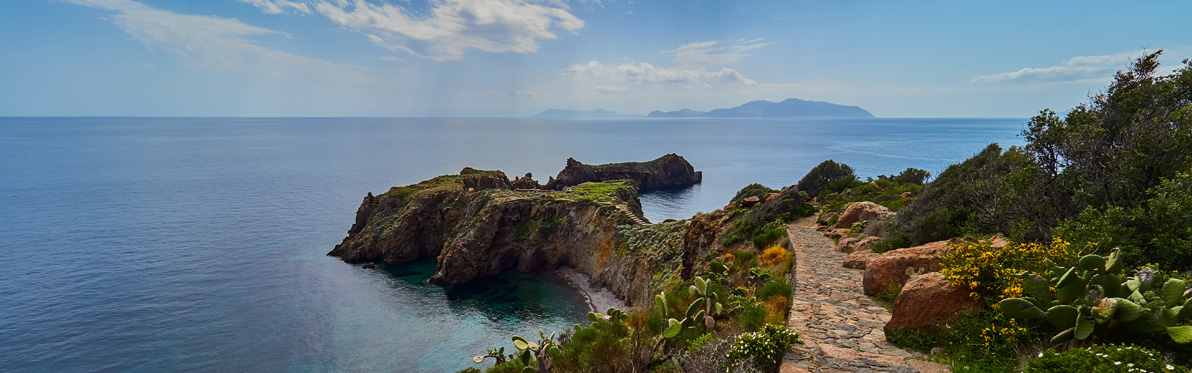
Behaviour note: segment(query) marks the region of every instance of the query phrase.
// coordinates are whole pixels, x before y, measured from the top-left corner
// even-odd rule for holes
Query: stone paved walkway
[[[799,220],[789,225],[788,232],[795,255],[795,287],[788,327],[800,333],[806,344],[792,348],[785,353],[780,372],[948,372],[947,366],[915,359],[923,355],[899,348],[886,341],[883,329],[891,314],[862,292],[862,271],[842,267],[845,254],[836,251],[831,240],[816,230],[814,217]]]

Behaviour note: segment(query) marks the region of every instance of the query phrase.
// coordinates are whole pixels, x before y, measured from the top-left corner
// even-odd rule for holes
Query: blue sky
[[[883,117],[1028,117],[1046,107],[1062,112],[1101,90],[1115,72],[1146,50],[1164,49],[1165,73],[1192,56],[1192,1],[1170,1],[1128,5],[1107,1],[903,1],[385,0],[14,0],[0,2],[0,115],[260,116],[525,116],[550,108],[591,110],[601,108],[627,113],[685,109],[708,110],[760,99],[776,101],[791,97],[860,106]]]

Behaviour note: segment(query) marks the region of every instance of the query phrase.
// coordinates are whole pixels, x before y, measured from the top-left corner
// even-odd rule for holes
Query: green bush
[[[764,284],[757,290],[756,295],[757,298],[764,301],[775,295],[780,295],[790,299],[792,295],[793,290],[789,283],[780,279],[771,279]]]
[[[462,369],[456,372],[457,373],[481,373],[481,369],[474,367],[467,367],[469,368]]]
[[[765,320],[767,313],[764,306],[761,303],[753,302],[746,305],[742,308],[742,312],[738,315],[737,320],[738,324],[744,329],[751,332],[759,330],[765,324]]]
[[[764,200],[764,196],[769,193],[776,193],[778,191],[757,183],[755,183],[747,186],[740,190],[733,198],[730,202],[737,203],[744,199],[752,196],[756,196],[760,199]]]
[[[905,331],[893,331],[886,334],[887,340],[894,345],[914,350],[925,353],[929,353],[932,348],[938,343],[934,334],[921,330],[907,330]]]
[[[756,243],[762,243],[762,249],[785,236],[785,225],[798,218],[812,215],[816,209],[808,201],[807,195],[793,188],[787,188],[773,201],[755,206],[749,209],[737,208],[729,212],[730,218],[735,218],[732,225],[721,235],[723,244],[727,246],[733,246],[747,239]],[[781,228],[783,232],[776,232]]]
[[[774,371],[783,352],[795,344],[804,344],[798,333],[774,325],[766,324],[761,331],[738,335],[727,355],[728,361],[733,362],[748,360],[753,361],[755,367],[763,371]]]
[[[826,160],[815,167],[798,182],[798,189],[804,192],[809,196],[814,197],[818,196],[824,191],[839,191],[852,186],[857,180],[852,168],[844,164],[834,162],[833,160]]]
[[[930,176],[930,173],[924,170],[913,168],[908,168],[897,175],[889,177],[889,180],[895,183],[907,183],[919,185],[923,185]],[[878,176],[880,180],[882,177]]]
[[[1080,372],[1101,373],[1119,372],[1123,373],[1132,372],[1162,372],[1183,373],[1190,372],[1187,367],[1171,363],[1165,360],[1162,354],[1142,347],[1130,346],[1098,345],[1085,348],[1076,348],[1061,352],[1050,350],[1040,353],[1036,359],[1029,360],[1024,373]]]

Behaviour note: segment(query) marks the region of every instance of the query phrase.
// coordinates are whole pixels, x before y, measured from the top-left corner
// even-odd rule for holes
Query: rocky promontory
[[[396,265],[420,259],[436,258],[438,267],[430,282],[446,285],[463,283],[511,269],[524,272],[569,267],[587,276],[595,286],[602,286],[632,305],[650,301],[660,285],[680,278],[684,260],[704,254],[690,251],[708,250],[706,245],[687,245],[684,241],[711,242],[719,232],[701,227],[690,233],[688,220],[649,224],[643,219],[638,194],[640,182],[656,187],[690,184],[694,170],[680,156],[668,155],[651,162],[590,166],[582,167],[601,171],[583,175],[588,182],[555,185],[562,190],[518,188],[503,172],[466,168],[457,175],[446,175],[412,185],[392,188],[384,194],[365,196],[346,238],[328,254],[350,263],[381,263]],[[559,174],[571,183],[570,170]],[[579,162],[569,161],[569,169],[575,171]],[[529,174],[517,183],[528,186]],[[651,165],[658,173],[639,165]],[[611,180],[618,175],[628,178]],[[677,180],[666,179],[677,174]]]
[[[549,181],[543,188],[557,190],[587,182],[598,182],[612,180],[626,179],[635,181],[642,192],[663,189],[685,187],[700,183],[702,179],[702,172],[694,170],[693,166],[681,156],[672,153],[647,162],[630,162],[595,165],[586,165],[572,158],[568,158],[566,167],[555,177]]]

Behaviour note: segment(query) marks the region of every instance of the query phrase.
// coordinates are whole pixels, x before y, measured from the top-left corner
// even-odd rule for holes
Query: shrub
[[[838,163],[831,160],[826,160],[815,167],[798,182],[798,188],[812,197],[818,196],[824,191],[839,191],[851,186],[856,181],[856,177],[852,168],[844,164]]]
[[[951,365],[954,371],[1012,371],[1017,363],[1018,345],[1031,339],[1031,332],[1014,320],[1003,316],[998,311],[985,310],[974,314],[961,316],[957,321],[943,327],[937,336],[940,344],[948,350],[952,360]]]
[[[897,175],[896,175],[889,178],[889,180],[895,183],[907,183],[919,185],[923,185],[930,176],[930,173],[924,170],[913,168],[908,168]]]
[[[731,348],[726,355],[729,362],[752,361],[755,367],[763,371],[771,371],[775,369],[782,352],[796,344],[804,344],[799,334],[778,326],[767,324],[760,331],[738,335]]]
[[[1190,372],[1187,367],[1174,364],[1165,359],[1161,353],[1141,347],[1132,346],[1098,345],[1085,348],[1076,348],[1061,352],[1050,350],[1040,353],[1037,358],[1029,361],[1023,373],[1078,372],[1093,372],[1098,373],[1119,372],[1123,373],[1132,372],[1166,372],[1181,373]]]
[[[1050,267],[1046,264],[1049,260],[1053,263],[1064,265],[1074,263],[1078,253],[1074,251],[1069,243],[1059,239],[1054,239],[1049,247],[1033,243],[1020,243],[1007,245],[1003,248],[995,248],[986,240],[956,244],[942,258],[940,273],[948,279],[952,285],[970,289],[972,298],[980,299],[984,296],[993,296],[994,301],[1023,295],[1023,282],[1019,274],[1026,272],[1044,276]]]
[[[779,295],[774,295],[767,298],[764,303],[766,311],[765,323],[776,325],[786,325],[786,321],[787,311],[790,305],[788,297]]]
[[[456,372],[457,373],[481,373],[481,369],[474,367],[467,367],[469,368],[462,369]]]
[[[763,251],[759,258],[760,263],[765,267],[778,270],[785,273],[789,269],[794,254],[779,246],[775,245]]]
[[[754,183],[747,186],[740,190],[733,198],[730,202],[737,203],[748,197],[755,196],[763,200],[765,195],[769,193],[776,193],[778,191],[758,183]]]
[[[763,232],[753,237],[752,242],[756,248],[760,249],[771,245],[785,237],[787,234],[786,226],[779,221],[775,221],[767,225]]]
[[[920,330],[907,330],[903,331],[893,331],[886,334],[887,340],[891,343],[898,346],[912,349],[920,352],[927,353],[936,345],[937,341],[935,335],[926,331]]]
[[[744,306],[741,313],[738,315],[737,320],[738,324],[744,329],[748,331],[758,331],[766,322],[767,312],[764,306],[761,303],[753,302]]]
[[[776,295],[785,297],[789,299],[792,296],[793,290],[789,283],[784,280],[778,279],[771,279],[759,288],[756,293],[757,298],[763,300],[767,300],[771,297]]]

